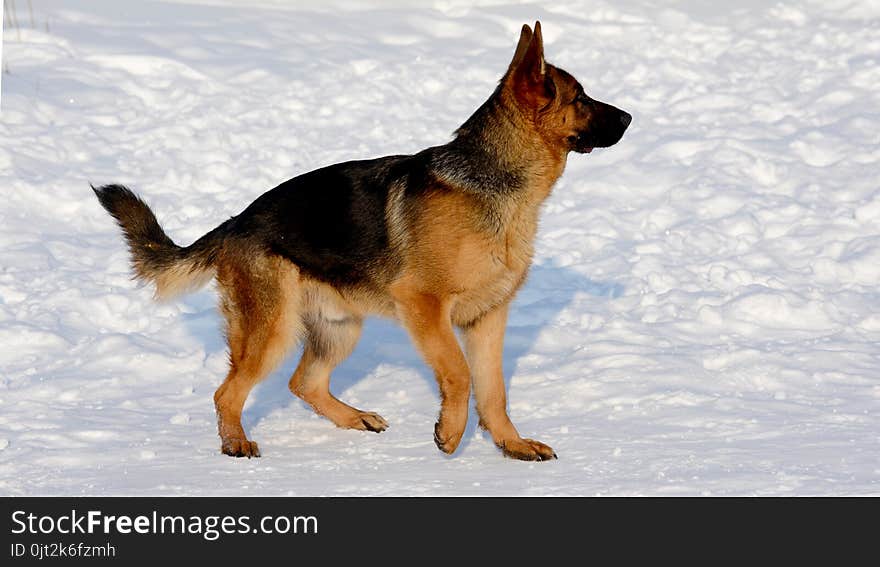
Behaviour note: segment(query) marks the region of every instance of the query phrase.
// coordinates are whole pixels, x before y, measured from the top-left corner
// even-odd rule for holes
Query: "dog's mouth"
[[[572,151],[579,153],[583,153],[587,154],[592,152],[596,145],[591,143],[587,135],[581,133],[580,135],[570,136],[568,140]]]
[[[574,136],[570,140],[572,150],[578,153],[590,153],[597,148],[606,148],[614,145],[622,138],[625,128],[621,128],[616,131],[603,131],[599,136],[594,133],[587,132]]]

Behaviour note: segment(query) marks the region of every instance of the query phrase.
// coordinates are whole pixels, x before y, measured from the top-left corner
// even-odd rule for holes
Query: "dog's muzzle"
[[[580,153],[589,153],[595,148],[609,147],[619,142],[626,130],[632,122],[632,115],[609,104],[594,100],[591,116],[589,129],[579,133],[573,141],[573,150]]]

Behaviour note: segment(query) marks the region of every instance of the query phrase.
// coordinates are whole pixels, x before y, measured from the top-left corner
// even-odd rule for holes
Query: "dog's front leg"
[[[502,365],[503,344],[509,304],[505,303],[491,310],[463,330],[468,363],[473,377],[474,392],[481,425],[490,432],[494,441],[502,450],[505,456],[525,460],[545,460],[557,458],[552,448],[540,442],[521,438],[509,417],[506,408],[506,396]]]
[[[464,433],[468,415],[468,404],[470,392],[470,373],[466,360],[455,336],[450,317],[450,302],[434,295],[415,292],[408,292],[397,295],[397,311],[410,336],[426,361],[434,370],[441,396],[441,408],[438,421],[435,426],[434,439],[438,447],[445,453],[453,453],[458,446]]]

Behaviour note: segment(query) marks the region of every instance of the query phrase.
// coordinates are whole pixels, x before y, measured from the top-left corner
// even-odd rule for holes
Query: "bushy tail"
[[[215,263],[222,241],[221,226],[213,230],[188,247],[179,247],[164,232],[150,208],[133,192],[121,185],[107,185],[97,188],[91,186],[101,204],[115,219],[122,229],[131,254],[135,277],[154,284],[156,299],[165,300],[205,285],[215,275]]]

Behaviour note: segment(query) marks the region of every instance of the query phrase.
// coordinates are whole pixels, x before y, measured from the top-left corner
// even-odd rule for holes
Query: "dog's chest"
[[[514,222],[509,223],[504,231],[487,239],[475,254],[468,254],[467,267],[459,271],[462,276],[456,295],[456,299],[452,313],[454,322],[458,324],[467,324],[492,308],[509,300],[516,292],[525,280],[532,260],[537,223],[536,214],[518,215]]]

